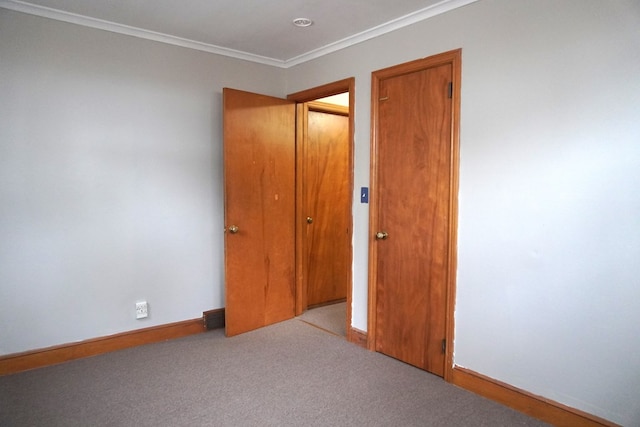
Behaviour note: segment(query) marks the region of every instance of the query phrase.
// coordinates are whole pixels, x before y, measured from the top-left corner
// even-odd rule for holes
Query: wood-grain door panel
[[[351,190],[349,186],[350,166],[348,133],[349,129],[348,109],[324,108],[316,104],[308,104],[306,125],[303,167],[303,215],[309,219],[305,227],[304,253],[305,279],[307,290],[307,306],[319,305],[346,298],[350,261],[350,200]]]
[[[225,222],[225,295],[226,334],[231,336],[294,317],[295,309],[295,285],[294,281],[295,241],[295,102],[231,89],[223,89]],[[237,232],[232,233],[231,226],[237,226]]]
[[[374,80],[376,101],[374,136],[375,192],[373,204],[372,236],[377,231],[387,233],[384,239],[374,240],[375,249],[373,313],[375,350],[441,376],[445,375],[445,352],[443,343],[447,336],[447,305],[451,247],[453,154],[452,150],[453,108],[451,85],[454,76],[452,64],[444,62],[420,68],[412,65],[413,69],[400,69],[397,73],[389,72]]]

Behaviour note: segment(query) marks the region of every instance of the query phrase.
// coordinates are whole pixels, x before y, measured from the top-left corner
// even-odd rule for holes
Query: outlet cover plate
[[[141,301],[143,302],[136,302],[136,319],[140,319],[148,317],[148,306],[146,301]]]

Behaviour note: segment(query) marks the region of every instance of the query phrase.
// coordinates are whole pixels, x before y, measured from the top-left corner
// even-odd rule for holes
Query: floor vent
[[[203,319],[204,325],[207,330],[210,330],[222,328],[225,326],[225,311],[223,307],[219,309],[211,310],[203,312]]]

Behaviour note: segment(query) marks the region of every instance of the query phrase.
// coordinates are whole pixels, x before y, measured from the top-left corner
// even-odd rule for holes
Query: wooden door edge
[[[296,149],[295,194],[295,264],[294,268],[295,272],[295,286],[296,290],[295,307],[295,315],[299,317],[307,308],[307,289],[304,274],[306,263],[303,233],[305,229],[303,219],[302,207],[304,206],[304,198],[302,180],[304,169],[304,161],[306,145],[307,118],[308,106],[304,103],[298,103],[296,106]]]
[[[376,351],[377,291],[377,244],[373,237],[376,234],[378,225],[378,211],[379,199],[377,190],[378,184],[378,169],[377,165],[378,141],[377,134],[379,89],[380,79],[379,74],[373,72],[371,79],[371,103],[370,136],[370,171],[369,194],[369,232],[368,237],[369,243],[368,254],[368,313],[367,332],[368,348],[372,351]]]
[[[351,261],[351,267],[348,272],[347,283],[346,317],[345,322],[347,331],[351,331],[352,315],[353,269],[353,221],[354,169],[354,140],[355,128],[354,124],[355,98],[355,77],[350,77],[345,79],[297,92],[288,95],[286,99],[299,103],[303,103],[345,92],[349,92],[349,136],[348,140],[349,148],[349,188],[351,204],[349,206],[351,221],[348,238],[350,244],[349,249]],[[303,301],[299,295],[303,293],[302,285],[302,279],[296,275],[296,315],[300,315],[306,308],[306,294]],[[301,267],[297,264],[302,257],[302,249],[298,245],[298,234],[302,228],[301,226],[296,232],[296,270]],[[299,190],[302,194],[302,188],[298,189],[298,184],[296,181],[296,212],[300,212],[302,207],[301,200],[297,196]],[[301,215],[297,215],[296,225],[301,219]],[[295,164],[300,165],[297,159]],[[296,171],[296,179],[298,176],[298,171]],[[296,155],[298,155],[297,148],[296,149]]]
[[[456,49],[413,61],[372,72],[371,85],[370,161],[370,194],[369,227],[368,306],[368,349],[376,351],[376,331],[377,247],[376,242],[373,237],[377,231],[379,198],[377,190],[378,184],[378,165],[377,161],[378,145],[377,141],[379,87],[381,81],[387,78],[445,64],[452,64],[453,91],[452,95],[451,164],[449,208],[449,250],[447,256],[448,267],[447,278],[447,300],[445,312],[445,337],[447,341],[445,352],[444,380],[452,382],[454,345],[454,318],[456,287],[457,257],[457,237],[459,170],[459,159],[460,97],[462,49]]]
[[[444,378],[448,383],[452,381],[454,363],[455,315],[456,292],[457,286],[457,248],[459,177],[460,123],[462,50],[458,49],[447,53],[451,57],[452,71],[452,100],[451,159],[449,207],[449,243],[447,283],[447,305],[445,315],[445,332],[447,343],[445,351],[445,363]]]

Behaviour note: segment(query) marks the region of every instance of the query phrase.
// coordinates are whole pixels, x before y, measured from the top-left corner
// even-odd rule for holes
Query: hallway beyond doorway
[[[314,308],[307,310],[299,316],[297,318],[302,321],[339,336],[346,337],[346,326],[345,322],[346,314],[346,302],[332,304]]]

